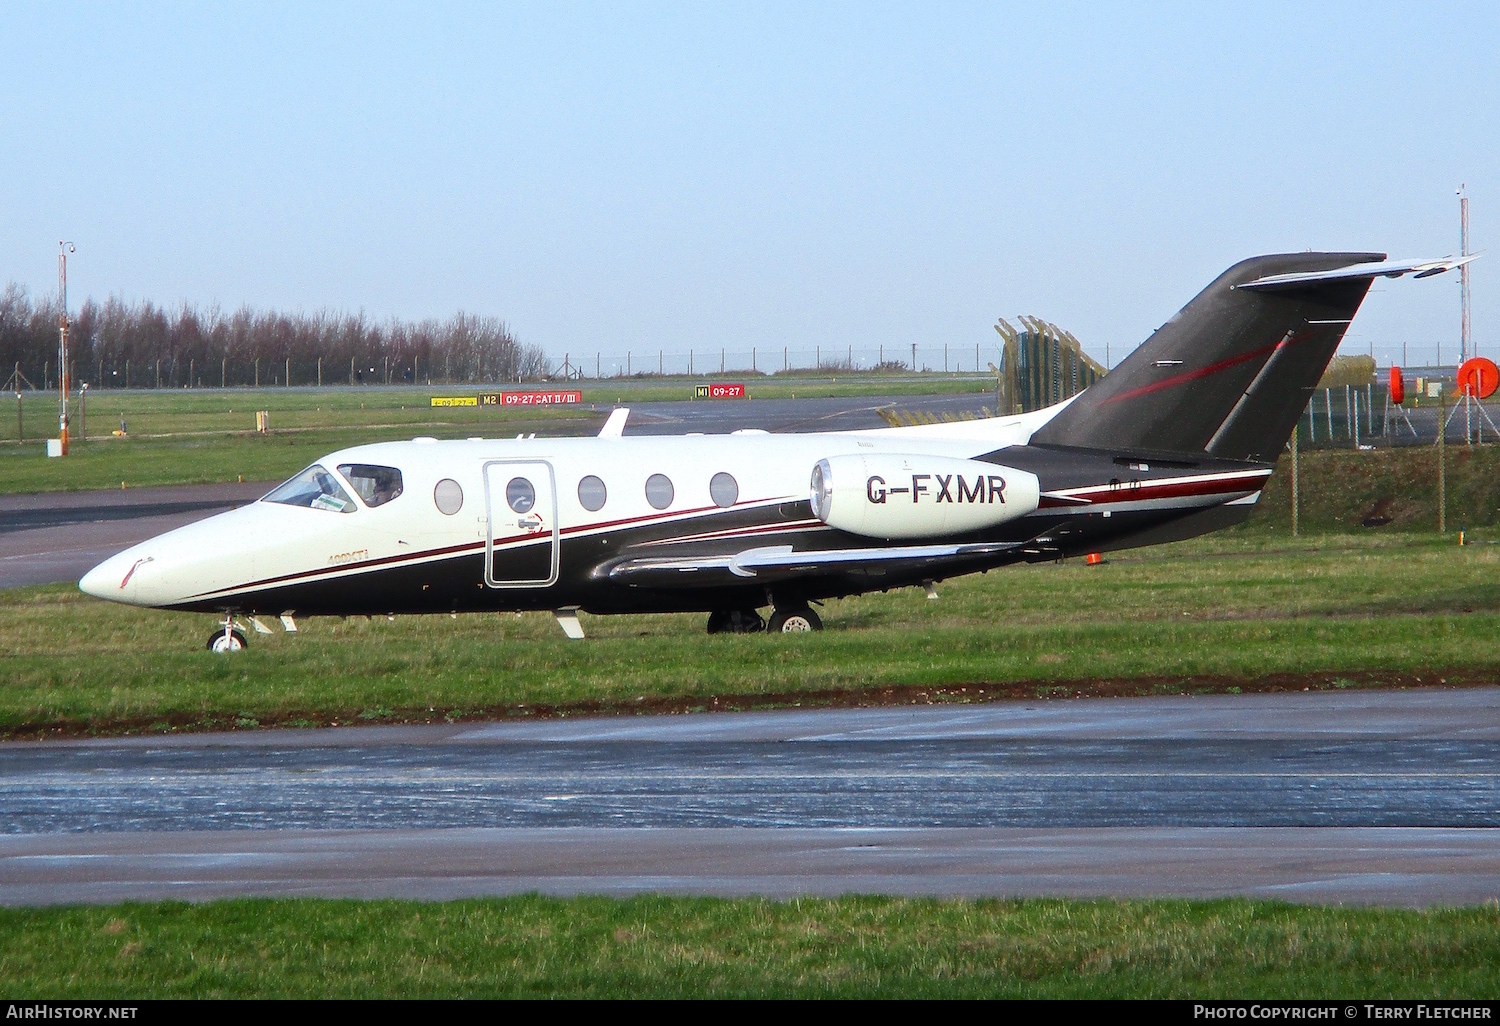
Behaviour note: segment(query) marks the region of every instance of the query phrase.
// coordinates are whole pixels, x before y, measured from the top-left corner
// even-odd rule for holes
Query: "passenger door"
[[[485,463],[484,472],[488,525],[486,545],[486,584],[496,588],[532,588],[549,586],[558,580],[560,542],[555,481],[552,466],[544,461],[505,460]]]

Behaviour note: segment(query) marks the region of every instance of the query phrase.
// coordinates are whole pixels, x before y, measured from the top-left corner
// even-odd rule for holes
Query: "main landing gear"
[[[822,620],[806,603],[777,607],[767,623],[756,610],[723,610],[712,613],[708,619],[707,630],[708,634],[729,633],[756,633],[763,630],[774,633],[795,633],[823,630]]]
[[[775,609],[766,629],[773,633],[794,633],[820,631],[824,628],[821,619],[809,606],[804,605]]]
[[[757,633],[765,629],[765,621],[755,609],[718,611],[710,614],[707,625],[707,634],[727,633]]]
[[[242,651],[246,649],[247,645],[246,637],[237,627],[232,615],[227,615],[220,629],[210,636],[206,646],[208,650],[218,653],[226,653]]]

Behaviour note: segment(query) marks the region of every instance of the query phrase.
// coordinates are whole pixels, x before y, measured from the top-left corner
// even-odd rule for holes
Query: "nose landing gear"
[[[209,637],[206,648],[211,651],[218,653],[226,653],[242,651],[246,649],[247,643],[245,635],[235,622],[234,617],[228,614],[222,623],[221,628]]]

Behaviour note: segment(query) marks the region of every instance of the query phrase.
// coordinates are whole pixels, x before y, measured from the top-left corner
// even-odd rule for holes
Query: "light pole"
[[[59,426],[60,453],[65,456],[69,453],[69,419],[68,408],[70,383],[68,369],[68,330],[69,326],[67,301],[66,272],[67,254],[76,251],[72,243],[59,241],[60,250],[58,259],[61,312],[59,321],[60,333],[59,356],[60,412]]]

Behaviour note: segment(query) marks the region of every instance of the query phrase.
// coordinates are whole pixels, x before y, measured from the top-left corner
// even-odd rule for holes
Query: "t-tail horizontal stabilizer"
[[[1461,257],[1448,256],[1439,260],[1389,260],[1368,264],[1357,264],[1332,270],[1269,275],[1234,287],[1241,290],[1285,290],[1313,284],[1343,279],[1384,277],[1397,278],[1411,272],[1416,279],[1429,277],[1459,268],[1477,258],[1479,253]]]
[[[1473,257],[1390,261],[1381,253],[1294,253],[1251,258],[1228,269],[1112,371],[1031,436],[1031,443],[1107,450],[1176,453],[1207,453],[1223,459],[1274,462],[1376,277],[1428,276],[1461,266]]]

